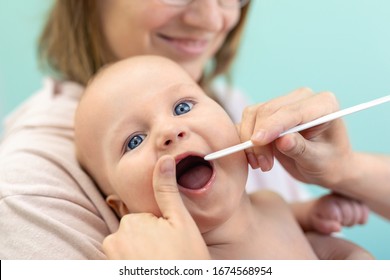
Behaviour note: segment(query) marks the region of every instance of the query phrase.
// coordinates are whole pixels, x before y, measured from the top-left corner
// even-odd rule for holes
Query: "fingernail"
[[[265,172],[270,170],[270,166],[268,161],[266,157],[264,155],[260,155],[257,159],[258,162],[261,169],[261,170]]]
[[[258,161],[257,160],[254,154],[252,153],[248,153],[247,156],[248,161],[250,165],[253,168],[251,169],[255,169],[259,167]]]
[[[173,158],[169,157],[167,157],[163,159],[161,164],[160,167],[160,172],[163,174],[170,175],[174,173],[175,166],[175,162]]]
[[[255,141],[256,142],[262,142],[262,141],[265,137],[266,133],[265,130],[261,129],[262,130],[257,131],[254,136],[253,136],[251,140]]]

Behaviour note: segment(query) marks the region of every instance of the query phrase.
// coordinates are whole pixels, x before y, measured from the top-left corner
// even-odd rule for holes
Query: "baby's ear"
[[[127,207],[119,197],[115,194],[110,194],[112,195],[108,195],[106,199],[107,204],[111,207],[120,218],[129,213],[128,209]]]

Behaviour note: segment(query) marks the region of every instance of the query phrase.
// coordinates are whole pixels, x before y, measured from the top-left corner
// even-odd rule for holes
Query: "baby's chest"
[[[264,229],[264,233],[260,233],[259,237],[249,249],[253,251],[250,253],[257,257],[255,259],[315,259],[316,257],[310,245],[302,232],[297,232],[288,228],[288,227],[275,228],[269,227]]]
[[[289,208],[282,210],[279,208],[274,211],[267,211],[267,215],[259,215],[255,232],[254,231],[253,242],[251,249],[258,259],[310,259],[317,258],[305,235],[293,216],[292,216]],[[289,211],[285,213],[284,211]]]

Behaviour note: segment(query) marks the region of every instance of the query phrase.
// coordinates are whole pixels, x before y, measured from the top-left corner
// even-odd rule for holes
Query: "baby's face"
[[[88,125],[89,133],[84,133],[83,149],[87,151],[90,171],[99,177],[97,180],[104,190],[118,197],[124,204],[122,208],[131,213],[142,212],[149,212],[159,216],[161,214],[154,198],[152,183],[152,175],[157,160],[162,156],[168,154],[176,159],[177,180],[180,192],[185,205],[194,218],[201,230],[208,230],[216,224],[225,221],[240,203],[246,182],[247,170],[247,162],[244,153],[238,153],[210,162],[204,161],[203,157],[207,154],[240,142],[235,126],[222,108],[212,100],[178,66],[159,60],[155,69],[150,68],[150,63],[141,63],[136,67],[125,61],[114,69],[107,69],[93,86],[89,94],[94,100],[85,116],[94,119]]]

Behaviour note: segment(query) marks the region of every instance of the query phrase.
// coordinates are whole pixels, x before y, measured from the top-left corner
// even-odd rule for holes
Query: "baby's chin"
[[[236,190],[238,191],[229,192],[222,190],[215,196],[210,197],[210,199],[206,198],[203,200],[198,199],[194,201],[184,196],[183,199],[185,206],[193,218],[199,229],[202,234],[220,228],[229,220],[230,220],[239,213],[240,213],[243,205],[243,195],[245,195],[245,182],[242,183],[243,187]]]
[[[226,207],[223,209],[221,209],[221,213],[215,214],[217,213],[212,213],[208,215],[204,215],[200,216],[201,215],[194,214],[193,218],[198,227],[200,232],[202,235],[206,234],[210,234],[211,232],[216,231],[222,229],[224,224],[232,217],[235,212],[235,209],[226,209]]]

